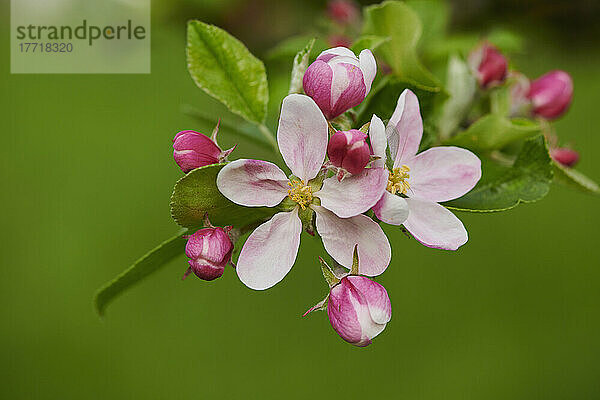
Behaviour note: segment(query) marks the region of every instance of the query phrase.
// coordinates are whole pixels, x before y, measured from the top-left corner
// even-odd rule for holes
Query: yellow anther
[[[407,173],[411,170],[408,166],[404,165],[400,168],[394,168],[390,173],[387,186],[387,191],[393,194],[402,194],[406,195],[410,187],[408,180],[411,176]]]
[[[288,196],[291,200],[295,202],[304,210],[306,207],[313,200],[312,188],[305,184],[304,180],[292,180],[287,184],[291,187],[288,191]]]

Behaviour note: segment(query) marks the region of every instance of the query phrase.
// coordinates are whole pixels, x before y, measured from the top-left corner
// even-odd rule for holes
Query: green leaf
[[[582,173],[574,169],[565,167],[553,160],[554,174],[556,182],[572,187],[584,192],[598,195],[600,192],[600,188],[598,184]]]
[[[266,73],[264,64],[249,52],[247,48],[238,40],[220,28],[198,21],[192,21],[188,23],[187,39],[187,55],[188,69],[195,83],[208,94],[225,104],[231,111],[250,121],[261,124],[265,121],[268,98],[268,89]]]
[[[450,97],[446,101],[443,106],[441,116],[438,122],[439,134],[442,140],[449,137],[458,127],[470,110],[476,91],[476,82],[467,64],[457,56],[452,56],[448,62],[447,81],[446,87]]]
[[[174,220],[181,226],[194,229],[201,227],[204,217],[207,213],[212,224],[219,226],[231,225],[238,229],[267,219],[279,210],[275,207],[243,207],[230,201],[221,194],[216,185],[216,179],[218,172],[227,164],[223,163],[201,167],[191,171],[176,183],[171,199],[171,214]]]
[[[95,308],[99,315],[103,315],[109,303],[113,301],[116,297],[169,262],[178,256],[184,253],[186,241],[182,236],[187,232],[187,229],[181,229],[176,235],[165,241],[147,253],[135,262],[127,269],[120,274],[97,291],[94,300]]]
[[[539,134],[541,130],[539,123],[525,119],[509,119],[503,116],[495,114],[488,114],[475,122],[467,129],[456,136],[448,140],[445,144],[449,144],[468,148],[477,151],[487,151],[501,148],[512,142],[533,137]]]
[[[419,61],[417,53],[417,46],[422,33],[422,26],[418,16],[409,6],[404,3],[396,1],[386,1],[381,4],[370,6],[365,9],[365,24],[363,30],[363,35],[374,35],[392,38],[389,42],[383,44],[379,47],[378,52],[392,69],[395,74],[403,80],[425,90],[439,93],[441,85],[437,80]]]
[[[362,50],[367,49],[371,50],[373,52],[383,44],[391,40],[391,38],[387,37],[371,35],[362,35],[357,40],[352,43],[351,49],[355,54],[359,54]]]
[[[289,89],[288,94],[297,93],[301,93],[303,89],[303,77],[306,70],[309,64],[310,57],[311,51],[315,43],[316,39],[312,38],[305,47],[296,54],[294,58]]]
[[[542,198],[548,193],[553,176],[553,168],[544,137],[540,134],[538,137],[527,140],[524,144],[517,158],[512,167],[502,167],[487,161],[483,166],[483,176],[479,183],[471,191],[461,198],[444,203],[446,207],[457,210],[476,212],[490,212],[507,210],[516,206],[520,203],[534,202]]]
[[[438,0],[407,0],[406,3],[416,12],[422,24],[425,28],[420,39],[419,45],[425,52],[432,43],[445,39],[447,27],[449,20],[449,6],[446,1]]]

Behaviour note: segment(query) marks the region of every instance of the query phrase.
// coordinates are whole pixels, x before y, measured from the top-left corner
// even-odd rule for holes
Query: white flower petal
[[[325,55],[332,55],[337,56],[348,57],[356,59],[354,52],[347,48],[342,46],[341,46],[333,48],[327,49],[320,53],[317,59],[322,56]]]
[[[451,212],[444,207],[434,202],[413,198],[408,198],[409,214],[408,218],[404,224],[405,227],[419,242],[428,247],[449,250],[455,250],[467,242],[468,238],[468,234],[461,221]]]
[[[272,218],[255,229],[245,242],[238,259],[236,271],[241,281],[251,289],[260,290],[268,289],[281,281],[290,270],[296,259],[299,247],[302,224],[298,216],[297,208],[292,211],[275,214]]]
[[[420,113],[418,99],[414,93],[407,88],[399,97],[395,111],[389,121],[386,131],[391,156],[394,160],[394,168],[399,167],[404,159],[411,158],[417,153],[423,133],[423,125]]]
[[[366,87],[365,97],[369,92],[377,71],[376,61],[372,53],[369,49],[365,49],[361,51],[359,56],[360,68],[362,70],[364,83]]]
[[[373,162],[372,165],[374,167],[385,167],[386,157],[386,153],[387,141],[386,136],[385,127],[381,119],[377,115],[373,114],[370,125],[369,130],[369,137],[374,157],[375,156],[380,157],[380,159]]]
[[[248,159],[238,159],[228,164],[222,168],[217,177],[216,183],[219,190],[222,194],[234,203],[249,207],[262,206],[267,206],[272,207],[278,205],[287,195],[289,181],[284,172],[274,164],[265,161]]]
[[[306,182],[316,176],[320,169],[325,158],[328,136],[328,126],[325,118],[316,103],[309,96],[297,94],[292,94],[284,98],[278,127],[277,138],[279,148],[286,164],[293,174]]]
[[[408,205],[405,199],[399,196],[392,194],[386,190],[376,205],[372,208],[376,216],[382,221],[388,224],[395,225],[402,225],[407,220],[409,213]]]
[[[429,200],[435,202],[442,202],[458,198],[470,191],[481,178],[481,161],[476,155],[466,149],[447,146],[449,147],[433,147],[417,155],[413,159],[403,161],[410,169],[408,181],[410,185],[409,196]]]
[[[346,218],[361,214],[367,211],[378,202],[386,188],[388,177],[388,170],[381,168],[364,169],[360,174],[348,176],[339,182],[335,176],[325,179],[322,188],[313,196],[320,198],[322,206],[332,211],[338,216],[342,218]]]
[[[391,248],[388,240],[381,227],[370,218],[362,214],[349,218],[340,218],[330,211],[321,206],[312,206],[316,214],[316,228],[322,238],[325,249],[338,263],[350,269],[352,265],[354,248],[358,243],[359,267],[359,273],[368,276],[375,276],[384,272],[391,259]]]

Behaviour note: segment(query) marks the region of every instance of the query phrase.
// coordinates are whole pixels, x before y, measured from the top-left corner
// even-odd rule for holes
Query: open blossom
[[[299,247],[302,224],[299,213],[316,213],[316,228],[323,241],[326,251],[341,265],[348,267],[352,264],[352,249],[359,243],[359,254],[366,267],[360,273],[369,276],[380,275],[387,267],[391,257],[391,249],[388,241],[380,226],[362,213],[369,209],[378,201],[386,187],[387,171],[379,169],[349,177],[340,182],[334,177],[326,178],[321,185],[318,175],[325,159],[328,135],[328,124],[315,102],[310,97],[292,93],[283,100],[277,136],[278,145],[285,162],[293,174],[289,179],[277,165],[265,161],[244,159],[235,160],[222,168],[217,177],[217,186],[222,194],[234,203],[249,207],[275,207],[287,198],[288,210],[280,212],[254,230],[245,243],[238,258],[236,270],[241,281],[249,287],[258,290],[267,289],[282,280],[294,264]]]
[[[328,119],[332,119],[340,115],[349,109],[360,104],[369,92],[377,70],[376,61],[371,51],[367,49],[362,50],[358,58],[351,50],[345,47],[337,47],[323,51],[307,69],[303,78],[303,85],[305,93],[313,99]]]
[[[529,90],[528,97],[532,104],[534,115],[540,116],[547,119],[554,119],[559,117],[565,113],[571,103],[573,95],[573,83],[569,74],[564,71],[556,70],[550,72],[531,82]]]
[[[498,49],[489,43],[484,42],[469,55],[469,64],[480,86],[484,88],[487,88],[501,84],[507,76],[508,64],[506,57],[499,52]]]
[[[188,262],[190,266],[184,277],[193,271],[195,275],[204,280],[213,280],[223,275],[225,266],[231,261],[232,253],[234,246],[226,230],[220,227],[210,227],[198,230],[188,238],[185,250],[186,255],[191,259]]]
[[[327,154],[332,165],[343,169],[352,174],[358,174],[363,171],[370,159],[371,149],[365,140],[368,135],[358,130],[352,129],[348,131],[339,131],[331,136],[327,149]]]
[[[387,292],[383,286],[363,276],[350,276],[343,277],[340,282],[330,290],[327,303],[327,311],[330,322],[335,331],[346,341],[357,346],[362,347],[371,344],[373,338],[382,332],[391,318],[391,303]]]
[[[228,155],[232,152],[234,148],[224,151],[218,146],[216,138],[218,130],[218,125],[214,131],[211,138],[201,133],[193,131],[182,131],[177,133],[173,140],[174,158],[178,166],[186,173],[194,169],[204,166],[219,163],[225,160]]]
[[[447,209],[438,203],[458,198],[470,191],[481,178],[481,163],[478,157],[466,149],[450,146],[434,147],[417,154],[423,131],[423,127],[417,96],[407,88],[400,96],[395,110],[386,129],[381,119],[374,115],[372,119],[369,132],[374,155],[382,158],[376,161],[381,168],[385,168],[386,150],[386,139],[393,162],[393,166],[389,173],[387,188],[381,199],[373,208],[377,217],[384,222],[394,225],[402,224],[419,242],[429,247],[450,250],[455,250],[468,241],[468,235],[461,221]]]

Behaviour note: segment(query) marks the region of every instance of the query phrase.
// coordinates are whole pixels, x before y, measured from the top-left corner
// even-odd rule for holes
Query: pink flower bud
[[[220,163],[225,160],[228,155],[232,152],[234,148],[224,151],[219,147],[216,141],[216,137],[218,130],[218,124],[211,138],[194,131],[182,131],[176,134],[173,140],[174,156],[175,161],[184,173],[203,166]]]
[[[335,34],[328,36],[327,41],[330,46],[335,47],[350,47],[352,42],[351,39],[347,36],[338,34]]]
[[[307,69],[303,78],[303,85],[305,93],[313,99],[327,118],[332,119],[340,115],[349,109],[360,104],[369,92],[377,70],[375,58],[370,50],[366,49],[361,52],[358,59],[352,51],[344,47],[337,47],[323,51]]]
[[[199,230],[189,237],[185,249],[186,256],[191,259],[188,262],[190,266],[184,277],[185,278],[190,272],[194,272],[196,276],[204,280],[214,280],[222,275],[225,267],[231,260],[233,248],[233,244],[226,231],[220,227],[211,227]]]
[[[548,119],[554,119],[562,115],[568,108],[572,100],[573,94],[573,83],[569,74],[564,71],[558,70],[550,72],[531,82],[528,98],[531,100],[533,107],[533,113],[538,116]]]
[[[369,345],[374,337],[381,333],[391,318],[391,304],[387,292],[383,286],[365,277],[359,276],[346,276],[335,286],[330,291],[327,307],[328,316],[331,324],[337,333],[346,341],[357,346],[363,347]]]
[[[579,153],[576,151],[569,148],[554,148],[550,150],[550,154],[553,159],[562,165],[568,167],[572,167],[578,162],[579,158]]]
[[[507,75],[508,63],[506,58],[492,45],[486,42],[484,42],[469,55],[469,64],[479,84],[483,88],[487,88],[498,85],[503,83]]]
[[[353,23],[358,22],[359,14],[359,9],[353,1],[347,0],[330,0],[327,9],[329,18],[334,21],[340,24],[344,25]]]
[[[369,162],[371,152],[369,146],[365,140],[367,135],[357,129],[353,129],[348,131],[338,131],[331,137],[327,148],[327,152],[330,162],[335,166],[343,169],[352,174],[359,174]]]

